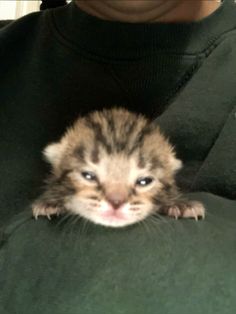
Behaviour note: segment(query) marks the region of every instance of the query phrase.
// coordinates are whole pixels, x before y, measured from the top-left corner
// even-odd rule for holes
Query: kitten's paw
[[[51,215],[59,215],[61,211],[60,210],[58,207],[46,206],[39,204],[35,204],[37,205],[33,205],[32,208],[33,215],[36,220],[38,219],[38,216],[47,216],[48,219],[51,220]]]
[[[204,219],[205,217],[205,209],[202,203],[201,203],[197,201],[181,201],[169,207],[165,207],[162,212],[167,215],[176,219],[181,218],[193,218],[197,221],[199,218]]]

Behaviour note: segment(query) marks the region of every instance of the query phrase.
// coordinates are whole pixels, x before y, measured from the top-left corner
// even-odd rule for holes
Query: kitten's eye
[[[146,186],[153,182],[154,179],[151,177],[142,177],[138,179],[137,178],[136,185],[141,186]]]
[[[91,181],[97,181],[97,179],[96,175],[92,172],[87,171],[83,171],[82,173],[81,171],[81,174],[86,180]]]

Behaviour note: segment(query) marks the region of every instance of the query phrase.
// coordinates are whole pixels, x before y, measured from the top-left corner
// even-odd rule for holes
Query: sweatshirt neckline
[[[60,36],[85,54],[98,58],[107,59],[126,60],[139,58],[151,55],[157,53],[165,53],[194,55],[202,53],[207,49],[223,34],[235,28],[236,28],[236,3],[232,0],[224,0],[219,8],[214,11],[211,15],[198,21],[182,23],[130,23],[104,20],[88,14],[80,9],[73,0],[69,5],[48,11],[55,27]]]

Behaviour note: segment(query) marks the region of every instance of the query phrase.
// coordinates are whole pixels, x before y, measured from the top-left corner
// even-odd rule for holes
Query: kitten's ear
[[[171,168],[173,172],[176,172],[183,167],[181,166],[183,165],[181,160],[177,159],[176,157],[172,155],[169,160],[169,163]]]
[[[54,143],[50,144],[44,149],[43,153],[47,161],[55,168],[59,165],[60,161],[64,151],[64,145],[60,142],[58,143]]]

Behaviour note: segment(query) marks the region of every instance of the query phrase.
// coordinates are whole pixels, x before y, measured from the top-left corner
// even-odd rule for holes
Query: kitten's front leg
[[[199,218],[204,219],[205,217],[205,209],[203,204],[197,201],[183,200],[177,200],[177,201],[170,205],[166,205],[164,206],[160,209],[160,213],[164,214],[168,216],[173,217],[176,219],[181,218],[193,218],[197,221]]]
[[[46,217],[50,220],[52,215],[60,215],[63,211],[61,208],[55,205],[51,205],[43,202],[39,200],[34,203],[33,202],[32,209],[33,215],[36,220],[37,220],[39,216],[48,216]]]
[[[32,209],[33,215],[36,219],[40,216],[46,216],[49,220],[51,215],[60,215],[66,211],[65,204],[67,198],[75,193],[75,189],[71,185],[65,174],[59,178],[53,176],[49,176],[46,181],[45,192],[37,199],[35,201],[32,205]]]
[[[31,205],[32,209],[33,215],[35,219],[38,219],[39,216],[48,216],[46,217],[50,220],[52,215],[60,215],[63,211],[64,213],[64,208],[60,200],[56,199],[55,197],[53,198],[50,192],[51,191],[46,191]]]

